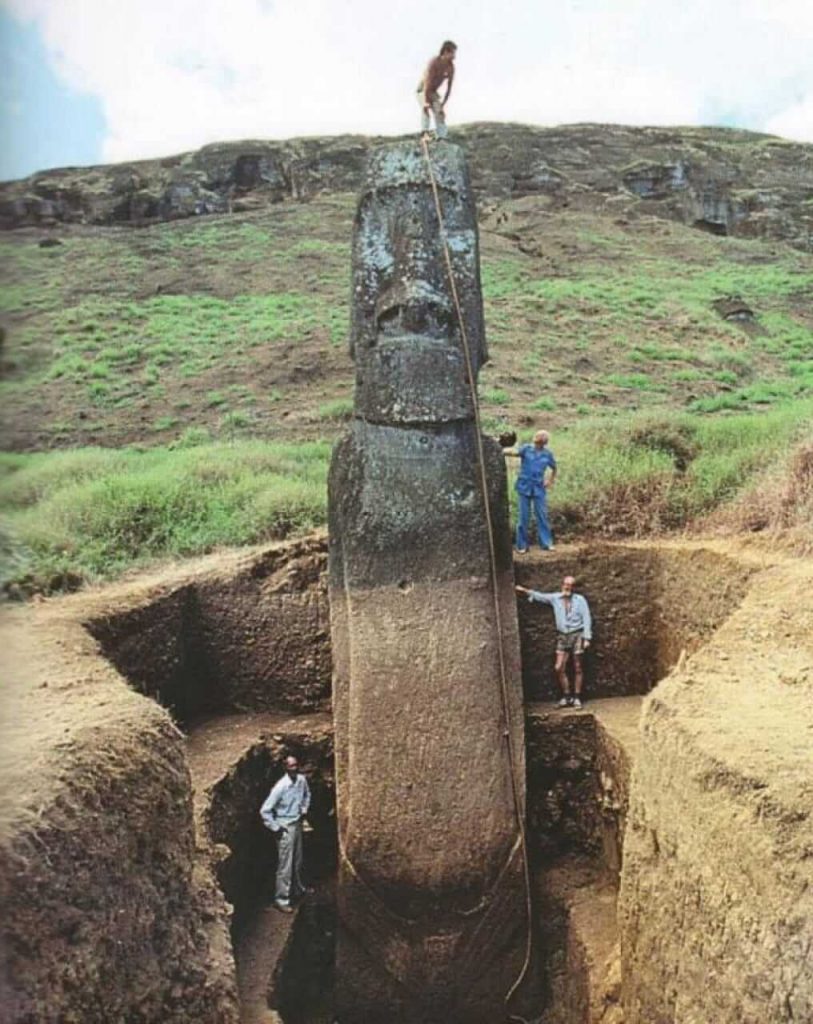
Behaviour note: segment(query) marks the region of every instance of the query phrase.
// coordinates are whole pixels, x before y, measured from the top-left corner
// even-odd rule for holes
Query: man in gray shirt
[[[310,806],[310,790],[305,776],[299,773],[297,757],[288,756],[285,761],[285,774],[274,786],[260,809],[260,815],[265,826],[273,832],[278,840],[278,862],[274,906],[284,913],[292,913],[291,900],[304,895],[307,890],[302,877],[303,855],[303,820]]]
[[[527,596],[529,601],[547,604],[553,607],[557,632],[555,669],[562,695],[557,704],[561,707],[583,708],[581,698],[583,682],[582,656],[592,640],[592,620],[587,600],[581,595],[574,592],[576,581],[573,576],[564,576],[561,592],[544,593],[516,585],[516,591]],[[574,695],[570,691],[570,684],[567,674],[567,662],[572,652],[574,661]]]

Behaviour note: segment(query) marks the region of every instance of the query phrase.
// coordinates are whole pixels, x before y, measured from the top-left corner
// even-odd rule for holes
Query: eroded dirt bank
[[[310,736],[329,708],[329,659],[323,537],[212,559],[126,584],[3,613],[0,630],[6,704],[0,893],[6,906],[4,999],[16,1021],[232,1022],[239,1012],[226,892],[239,914],[261,895],[258,877],[267,854],[252,810],[281,741],[280,712]],[[812,568],[723,544],[591,546],[522,559],[518,581],[552,591],[565,571],[576,572],[598,623],[591,696],[641,693],[671,668],[673,674],[646,700],[640,761],[632,779],[610,736],[593,748],[578,715],[554,722],[555,733],[529,731],[529,811],[535,856],[574,864],[575,875],[551,876],[539,901],[565,921],[570,960],[560,962],[558,997],[577,1021],[620,1020],[616,996],[568,984],[572,967],[597,955],[584,937],[603,928],[584,909],[601,904],[614,911],[615,878],[622,871],[623,1002],[633,1024],[813,1020],[810,973],[800,969],[811,949],[810,790]],[[521,605],[526,692],[548,697],[552,631],[545,609]],[[328,733],[320,745],[302,746],[324,784],[325,833],[330,833]],[[223,718],[240,710],[270,717],[260,747]],[[197,748],[185,750],[183,737],[158,699],[195,733]],[[608,869],[597,879],[577,865],[585,854]],[[627,843],[621,871],[621,837],[628,818]]]
[[[27,1024],[102,1024],[110,1021],[227,1024],[239,1021],[226,903],[208,873],[197,870],[190,779],[183,738],[164,710],[127,688],[77,621],[54,610],[24,610],[5,617],[0,633],[3,687],[2,768],[3,787],[0,832],[0,902],[3,908],[2,984],[0,998],[6,1021]]]
[[[633,777],[620,905],[626,1024],[688,1024],[697,1020],[724,1024],[786,1024],[813,1021],[813,566],[799,559],[761,571],[741,603],[708,644],[691,655],[646,699],[642,718],[641,749]]]

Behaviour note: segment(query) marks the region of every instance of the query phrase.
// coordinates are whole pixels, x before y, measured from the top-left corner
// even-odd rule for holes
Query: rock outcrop
[[[506,693],[501,685],[499,636],[478,460],[474,406],[464,363],[464,342],[447,281],[440,230],[422,150],[416,142],[380,148],[371,155],[356,218],[354,243],[352,350],[356,365],[355,419],[350,433],[335,448],[329,480],[329,565],[340,858],[338,889],[337,1014],[343,1022],[483,1021],[503,1016],[505,997],[522,968],[527,931],[522,838],[518,822],[524,806],[524,763],[519,651],[504,463],[498,444],[484,440],[490,505],[494,528]],[[438,143],[432,157],[474,373],[486,358],[475,210],[463,152],[458,146]]]
[[[813,250],[813,146],[771,136],[725,128],[646,128],[588,124],[542,128],[520,125],[479,123],[453,129],[452,138],[463,147],[471,164],[474,191],[485,201],[532,194],[553,208],[602,209],[615,216],[653,215],[689,224],[712,233],[785,240],[803,250]],[[358,136],[216,143],[194,152],[162,159],[109,166],[50,170],[0,186],[0,228],[73,222],[104,225],[129,224],[251,209],[286,200],[304,200],[319,192],[356,191],[361,184],[366,156],[383,139]]]

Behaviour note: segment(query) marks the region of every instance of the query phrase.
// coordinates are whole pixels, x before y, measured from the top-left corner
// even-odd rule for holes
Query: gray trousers
[[[278,859],[276,878],[275,901],[287,905],[291,899],[303,895],[305,891],[305,886],[302,875],[303,859],[303,835],[302,822],[286,826],[287,831],[279,836],[277,847]]]
[[[436,128],[436,134],[438,138],[446,138],[448,134],[445,117],[445,113],[439,96],[437,92],[430,94],[431,106],[431,110],[434,117]],[[428,132],[430,127],[430,117],[428,112],[424,108],[424,91],[421,87],[417,93],[418,104],[421,106],[422,116],[421,128],[423,133]]]

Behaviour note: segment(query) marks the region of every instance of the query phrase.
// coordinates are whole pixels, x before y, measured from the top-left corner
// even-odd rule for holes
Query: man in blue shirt
[[[553,550],[553,542],[547,511],[547,489],[553,486],[558,468],[554,455],[547,447],[549,437],[546,431],[539,431],[534,435],[533,444],[524,444],[515,449],[507,449],[505,454],[520,458],[520,471],[515,486],[518,495],[519,515],[516,537],[516,548],[519,553],[526,553],[529,547],[528,532],[532,504],[536,519],[538,543],[543,550]]]
[[[278,840],[278,860],[274,906],[284,913],[292,913],[291,900],[304,895],[307,891],[302,875],[303,855],[302,825],[310,804],[310,790],[305,776],[299,773],[297,757],[287,756],[285,763],[285,774],[275,785],[259,811],[265,826],[273,832]]]
[[[516,585],[516,591],[527,596],[529,601],[553,606],[557,633],[555,669],[562,696],[558,702],[559,707],[569,706],[579,709],[583,708],[581,698],[583,682],[582,654],[592,642],[592,620],[587,600],[581,595],[574,592],[576,581],[573,576],[564,576],[561,592],[544,593]],[[567,662],[572,652],[574,661],[574,696],[570,692],[570,685],[567,673]]]

